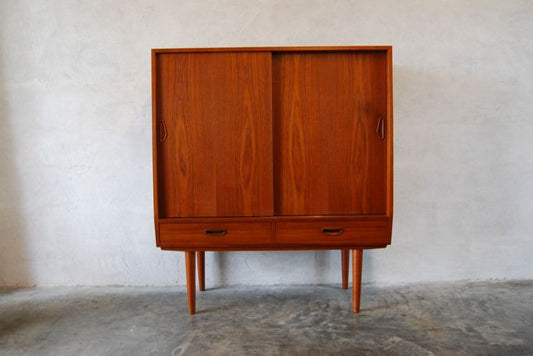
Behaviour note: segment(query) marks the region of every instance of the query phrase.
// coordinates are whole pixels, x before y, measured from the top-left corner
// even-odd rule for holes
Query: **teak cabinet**
[[[349,249],[353,254],[353,312],[359,312],[362,258],[362,249],[386,247],[391,241],[392,213],[392,48],[388,46],[368,47],[325,47],[152,49],[154,201],[157,246],[165,250],[185,251],[190,313],[195,313],[195,262],[197,254],[200,290],[204,290],[204,251],[245,250],[337,249],[342,251],[342,283],[346,290],[348,283]]]

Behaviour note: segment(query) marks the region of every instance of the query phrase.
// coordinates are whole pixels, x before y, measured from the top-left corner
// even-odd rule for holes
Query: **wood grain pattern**
[[[276,223],[276,232],[275,241],[279,244],[298,245],[296,244],[305,245],[318,246],[322,245],[335,246],[347,246],[387,244],[391,241],[388,232],[388,221],[384,220],[360,222],[339,221],[317,222],[308,222],[304,223],[298,222],[280,222]],[[342,233],[337,235],[328,235],[321,230],[328,228],[342,230]]]
[[[317,53],[313,52],[275,53],[272,60],[273,86],[274,143],[275,213],[279,215],[386,214],[387,139],[382,140],[376,132],[376,126],[380,117],[387,118],[387,57],[384,51],[367,51],[363,52],[333,52]]]
[[[273,243],[271,223],[184,223],[182,224],[160,224],[161,242],[161,247],[176,247],[201,249],[231,246],[242,246],[267,245]],[[224,235],[207,235],[205,230],[225,230]]]
[[[381,247],[390,243],[389,228],[389,220],[385,218],[357,221],[332,220],[307,222],[279,222],[275,223],[257,222],[242,223],[237,222],[227,223],[204,222],[160,224],[160,231],[161,247],[165,249],[188,250],[219,250],[230,249],[249,250],[297,248],[311,249],[324,247],[335,248],[348,248],[377,246]],[[340,228],[344,231],[341,235],[333,236],[322,233],[322,228]],[[206,236],[205,230],[219,230],[225,230],[225,235]],[[271,224],[275,224],[275,236],[273,236],[273,230]]]
[[[359,313],[360,309],[361,292],[362,272],[363,250],[359,249],[353,249],[352,252],[352,289],[353,309],[352,309],[354,313]]]
[[[272,215],[273,210],[272,183],[272,132],[271,97],[271,58],[269,53],[241,53],[188,53],[158,54],[156,60],[156,83],[157,117],[159,134],[155,136],[157,144],[159,217],[214,216],[253,216]]]

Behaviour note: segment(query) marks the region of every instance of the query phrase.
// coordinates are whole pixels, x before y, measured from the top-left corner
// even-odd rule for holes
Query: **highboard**
[[[152,49],[152,107],[155,243],[163,250],[185,251],[185,257],[189,311],[195,314],[196,264],[198,269],[199,289],[205,290],[204,262],[205,251],[337,249],[342,253],[342,288],[348,288],[349,253],[352,249],[353,312],[359,312],[360,306],[362,259],[364,249],[383,248],[391,243],[393,200],[392,46],[359,46],[355,47],[278,47],[242,48]]]

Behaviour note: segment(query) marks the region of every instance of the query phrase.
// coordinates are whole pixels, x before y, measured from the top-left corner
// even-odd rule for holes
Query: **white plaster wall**
[[[389,44],[394,45],[395,182],[395,214],[393,244],[389,248],[365,253],[364,281],[387,284],[417,281],[504,278],[533,278],[533,118],[533,2],[513,0],[304,1],[196,0],[180,1],[100,0],[84,1],[52,0],[1,0],[0,11],[0,285],[168,285],[185,284],[182,253],[163,252],[155,247],[152,219],[150,48],[168,47],[304,45],[361,45]],[[340,282],[340,254],[336,252],[287,252],[207,253],[207,285],[234,284],[327,283]]]

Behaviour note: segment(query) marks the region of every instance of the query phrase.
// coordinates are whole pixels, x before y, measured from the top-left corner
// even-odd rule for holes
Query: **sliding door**
[[[265,216],[273,214],[272,157],[272,117],[271,52],[218,52],[178,53],[158,53],[155,68],[156,74],[157,140],[159,217]]]
[[[275,53],[272,58],[273,86],[275,213],[281,215],[325,215],[386,214],[386,173],[387,145],[386,141],[387,89],[387,54],[383,51],[347,51],[343,52],[285,52]]]

